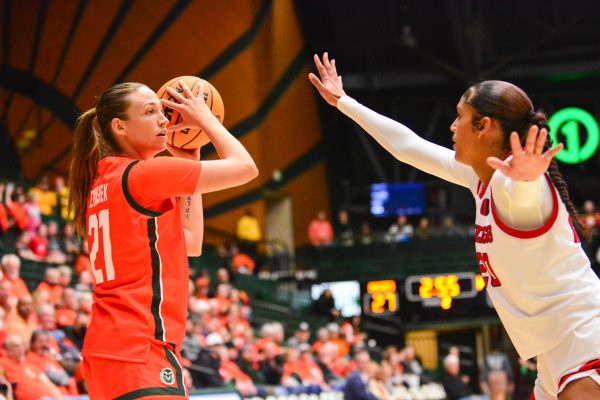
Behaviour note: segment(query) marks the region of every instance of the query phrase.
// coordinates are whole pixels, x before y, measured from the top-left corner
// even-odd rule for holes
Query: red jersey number
[[[109,211],[105,209],[100,211],[96,214],[90,214],[88,222],[88,235],[92,237],[92,246],[90,252],[90,259],[96,283],[97,285],[106,281],[110,281],[115,279],[114,267],[112,257],[112,249],[110,239]],[[104,257],[104,274],[101,268],[97,268],[96,261],[99,248],[99,235],[102,234],[102,249]]]
[[[487,276],[483,275],[484,280],[486,284],[490,281],[492,286],[495,287],[501,286],[501,283],[499,279],[491,266],[488,255],[487,253],[482,253],[476,252],[477,257],[480,271],[482,274],[487,273]]]

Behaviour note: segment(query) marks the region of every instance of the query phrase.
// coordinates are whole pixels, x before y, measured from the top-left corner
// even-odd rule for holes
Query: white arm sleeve
[[[382,146],[397,159],[421,170],[446,180],[470,188],[473,192],[479,180],[471,167],[458,163],[454,158],[454,151],[430,142],[422,138],[401,123],[379,114],[364,106],[348,96],[343,96],[338,101],[337,105],[338,109],[357,123],[366,131]]]
[[[533,181],[515,181],[506,176],[498,170],[493,175],[490,183],[495,207],[498,214],[502,221],[508,226],[514,229],[521,230],[533,230],[541,227],[547,222],[551,215],[553,210],[553,198],[551,190],[555,190],[548,183],[544,175]]]

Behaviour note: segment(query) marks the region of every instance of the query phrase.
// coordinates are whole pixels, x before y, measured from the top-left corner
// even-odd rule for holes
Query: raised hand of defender
[[[339,98],[345,95],[343,88],[342,77],[338,76],[335,63],[335,60],[329,61],[328,54],[326,51],[323,55],[323,60],[321,61],[318,55],[314,54],[314,61],[320,76],[320,80],[314,73],[309,73],[308,77],[311,82],[316,88],[324,99],[331,105],[335,107]]]
[[[499,169],[503,174],[514,180],[527,181],[531,181],[537,179],[541,175],[546,172],[554,156],[564,148],[562,143],[544,152],[543,151],[544,146],[548,133],[547,129],[541,129],[536,125],[532,125],[529,130],[526,138],[525,147],[522,147],[517,132],[511,132],[510,140],[513,156],[511,160],[503,161],[495,157],[489,157],[487,160],[488,165],[495,169]]]
[[[171,108],[178,111],[182,117],[182,121],[177,124],[169,126],[167,129],[171,131],[176,131],[189,128],[204,129],[207,123],[212,119],[216,119],[211,112],[204,99],[204,85],[200,83],[199,94],[196,96],[192,93],[188,85],[183,80],[178,83],[184,92],[180,93],[170,87],[165,88],[168,92],[176,101],[161,99],[163,106]]]

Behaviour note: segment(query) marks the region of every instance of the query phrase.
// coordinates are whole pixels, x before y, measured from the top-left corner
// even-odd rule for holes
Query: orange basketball
[[[201,82],[204,86],[204,99],[215,117],[222,123],[224,119],[224,106],[222,98],[214,86],[207,81],[195,76],[181,76],[172,79],[165,83],[157,92],[159,98],[173,101],[177,101],[167,92],[166,88],[170,87],[181,93],[182,89],[179,85],[179,81],[184,81],[190,88],[194,95],[198,95]],[[207,135],[199,129],[188,129],[169,132],[167,142],[176,147],[184,149],[193,149],[201,147],[209,142]],[[181,116],[179,112],[168,107],[163,107],[163,113],[169,120],[168,127],[181,122]]]

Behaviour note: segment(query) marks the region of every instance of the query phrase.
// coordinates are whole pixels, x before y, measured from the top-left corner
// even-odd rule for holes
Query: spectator
[[[298,327],[299,328],[294,331],[294,335],[286,341],[286,347],[292,347],[297,348],[303,344],[309,344],[311,334],[309,324],[306,322],[301,322]]]
[[[64,347],[72,350],[69,354],[75,354],[74,350],[81,352],[86,333],[90,322],[90,315],[86,313],[79,311],[72,326],[66,326],[61,329],[66,333],[63,341]]]
[[[8,219],[9,214],[8,210],[5,205],[3,200],[4,198],[4,194],[6,186],[4,182],[0,182],[0,238],[3,238],[7,233],[10,227],[9,217]]]
[[[467,231],[456,225],[454,218],[451,216],[446,216],[443,220],[441,229],[438,236],[445,237],[463,237],[468,235]]]
[[[286,357],[283,366],[283,371],[281,379],[281,383],[287,390],[289,394],[298,394],[305,393],[316,394],[320,393],[320,386],[322,379],[322,373],[316,364],[311,365],[310,361],[305,358],[301,361],[300,354],[307,351],[310,355],[310,346],[304,346],[300,349],[290,348],[286,350]],[[319,375],[314,376],[311,372]],[[316,368],[312,372],[311,368]]]
[[[3,309],[5,317],[15,309],[18,300],[12,293],[12,283],[7,280],[0,280],[0,307]]]
[[[74,216],[73,210],[69,215],[68,208],[68,200],[69,192],[68,188],[65,184],[65,180],[63,176],[56,176],[54,182],[54,192],[56,197],[57,203],[57,214],[61,221],[72,221]]]
[[[47,223],[54,217],[54,210],[57,205],[57,199],[55,191],[50,190],[47,176],[43,176],[38,183],[38,185],[31,190],[37,192],[39,208],[42,216],[43,221]]]
[[[350,348],[349,344],[346,340],[340,333],[340,327],[336,322],[331,322],[327,324],[327,328],[329,332],[329,341],[338,347],[338,355],[341,357],[345,357],[349,355]]]
[[[373,243],[374,239],[372,234],[370,225],[368,221],[363,221],[361,225],[360,235],[359,238],[360,244],[365,245],[369,245]]]
[[[504,353],[497,349],[494,350],[485,355],[480,381],[482,391],[494,400],[501,400],[509,398],[509,393],[514,392],[514,374],[508,356]]]
[[[429,218],[425,217],[422,217],[419,219],[419,223],[415,231],[415,237],[419,239],[420,240],[425,240],[429,239],[431,233],[430,230],[430,223]]]
[[[43,372],[26,360],[26,353],[25,344],[19,336],[12,335],[7,337],[3,346],[7,357],[0,358],[0,367],[4,370],[7,380],[16,384],[14,395],[16,399],[36,399],[47,398],[62,399],[62,395],[60,391],[47,377]]]
[[[382,400],[387,400],[391,399],[392,392],[388,392],[388,390],[384,382],[384,380],[381,366],[374,362],[370,362],[368,368],[368,373],[369,377],[368,388],[369,392],[376,396],[377,399]]]
[[[76,234],[72,224],[70,223],[65,223],[63,230],[63,235],[60,244],[61,251],[64,253],[69,261],[74,261],[81,252],[81,241]]]
[[[332,243],[333,239],[333,229],[330,222],[326,219],[326,215],[324,211],[318,211],[317,218],[312,220],[309,225],[308,232],[308,237],[311,244],[315,247],[321,247],[328,246]]]
[[[48,246],[47,244],[48,254],[47,261],[54,263],[63,263],[67,261],[67,255],[62,251],[60,234],[59,227],[58,223],[54,220],[50,220],[47,225],[48,225],[48,236],[47,234]]]
[[[232,246],[231,251],[232,261],[231,259],[231,264],[233,272],[245,275],[252,275],[255,269],[255,262],[253,258],[249,255],[240,251],[237,246]]]
[[[56,316],[57,326],[61,328],[68,326],[73,326],[77,317],[78,312],[79,308],[79,301],[76,290],[68,287],[64,289],[62,298],[60,304],[56,311]]]
[[[342,209],[338,213],[338,219],[335,228],[335,236],[337,244],[346,247],[354,245],[354,231],[350,222],[349,215],[347,211]]]
[[[262,397],[266,397],[266,391],[261,387],[257,387],[247,374],[242,372],[238,365],[230,359],[230,350],[221,343],[217,343],[215,346],[218,352],[220,359],[220,364],[219,373],[224,383],[235,385],[236,390],[240,392],[242,396],[247,397],[257,396]]]
[[[6,331],[8,336],[18,336],[23,343],[30,343],[31,335],[36,326],[36,319],[33,308],[33,300],[31,296],[24,296],[17,301],[16,313],[11,313],[6,316]]]
[[[2,257],[0,262],[2,265],[3,279],[11,282],[12,286],[12,294],[18,299],[25,296],[32,296],[24,281],[20,277],[21,260],[17,255],[13,254],[7,254]]]
[[[414,234],[414,230],[413,226],[409,223],[407,217],[404,215],[399,215],[395,223],[390,226],[385,236],[385,242],[390,243],[409,242]]]
[[[251,258],[256,259],[257,253],[257,246],[262,237],[262,235],[259,221],[254,215],[250,209],[245,211],[243,216],[237,221],[236,232],[238,242],[241,252],[248,254]]]
[[[206,336],[206,343],[207,349],[202,348],[199,352],[197,358],[190,360],[191,364],[187,368],[191,374],[194,387],[200,388],[223,387],[223,381],[219,373],[221,363],[219,353],[219,346],[223,344],[224,342],[221,336],[217,333],[212,333]]]
[[[33,190],[28,192],[26,196],[26,201],[23,207],[27,214],[29,223],[27,229],[30,233],[34,234],[38,229],[42,222],[41,213],[39,206],[38,198],[38,194]]]
[[[38,329],[33,332],[31,339],[30,349],[27,353],[26,357],[26,361],[30,364],[36,367],[45,374],[52,383],[57,386],[63,395],[78,395],[77,385],[74,378],[71,378],[63,367],[57,360],[56,355],[53,355],[48,336],[44,330]]]
[[[16,191],[13,192],[13,188],[11,185],[7,185],[6,192],[6,199],[9,215],[13,218],[14,224],[15,236],[19,235],[21,232],[25,232],[29,227],[29,219],[28,214],[25,208],[26,199],[24,194]]]
[[[377,397],[372,393],[368,391],[368,387],[371,376],[369,371],[369,367],[371,360],[369,353],[365,350],[359,350],[355,355],[356,371],[349,375],[343,390],[345,400],[377,400]]]
[[[262,351],[262,359],[259,363],[259,368],[265,380],[265,383],[269,385],[280,385],[283,372],[284,358],[281,354],[279,347],[273,342],[265,342]]]
[[[487,400],[488,396],[483,396],[475,395],[470,387],[460,375],[460,363],[458,357],[452,354],[448,354],[444,359],[444,365],[445,371],[442,377],[442,383],[447,396],[448,400]]]
[[[522,359],[520,356],[518,360],[519,366],[519,380],[520,384],[516,385],[516,389],[514,395],[515,399],[523,398],[527,398],[533,391],[536,379],[537,379],[537,369],[536,358],[528,360]]]
[[[46,261],[49,254],[48,247],[48,229],[47,225],[43,223],[38,226],[37,230],[33,236],[32,236],[28,246],[28,251],[22,252],[20,255],[24,258],[31,260],[38,261]]]
[[[79,292],[90,292],[92,291],[93,281],[93,277],[91,271],[87,270],[83,270],[79,275],[78,281],[75,285],[75,289]]]
[[[313,303],[312,308],[314,313],[318,315],[325,316],[331,321],[335,321],[341,315],[339,310],[336,307],[334,298],[332,293],[330,289],[324,289],[319,298]]]
[[[71,267],[67,265],[62,265],[57,268],[59,272],[59,285],[65,288],[69,287],[71,283],[72,279],[73,271]]]
[[[77,274],[81,274],[82,271],[86,270],[92,272],[91,260],[90,260],[88,247],[87,240],[83,240],[81,248],[81,252],[76,259],[75,264],[75,270]]]
[[[64,287],[60,285],[60,273],[58,269],[53,267],[47,267],[45,274],[45,280],[41,282],[36,288],[36,292],[47,291],[49,296],[49,301],[52,305],[56,306],[60,301],[63,295]]]

